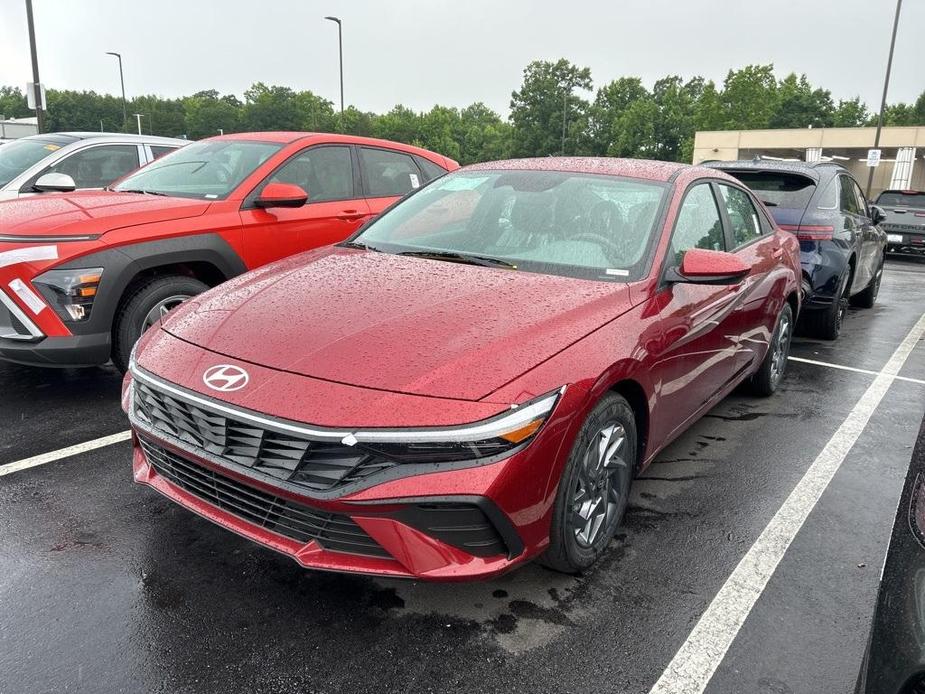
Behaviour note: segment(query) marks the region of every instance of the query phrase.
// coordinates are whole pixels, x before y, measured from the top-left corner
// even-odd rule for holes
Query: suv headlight
[[[32,280],[32,284],[36,286],[49,304],[65,322],[82,322],[89,319],[91,311],[101,279],[103,268],[87,268],[85,269],[60,269],[50,270]]]
[[[346,437],[343,443],[358,446],[399,463],[432,463],[471,460],[501,455],[526,444],[535,437],[552,412],[563,391],[564,387],[494,417],[470,424],[453,427],[439,428],[360,430]]]

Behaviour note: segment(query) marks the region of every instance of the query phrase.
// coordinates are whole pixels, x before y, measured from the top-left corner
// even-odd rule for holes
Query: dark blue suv
[[[869,308],[874,305],[882,278],[886,236],[877,226],[885,218],[882,209],[868,203],[857,183],[848,170],[833,162],[806,163],[756,159],[752,161],[710,161],[702,165],[721,170],[741,180],[763,201],[780,228],[795,234],[800,241],[804,296],[800,321],[811,334],[827,339],[834,339],[839,335],[848,305]]]

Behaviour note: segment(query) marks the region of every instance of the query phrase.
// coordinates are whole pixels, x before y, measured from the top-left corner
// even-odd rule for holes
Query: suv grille
[[[346,446],[338,442],[313,440],[306,437],[281,433],[211,411],[158,390],[135,378],[134,385],[136,415],[155,430],[168,434],[191,446],[194,451],[202,451],[229,463],[254,469],[277,478],[314,490],[330,490],[362,479],[397,464],[357,447]]]
[[[281,498],[249,486],[175,454],[141,437],[141,445],[147,459],[157,473],[182,489],[207,502],[244,520],[276,533],[303,543],[314,539],[327,550],[377,557],[392,558],[384,549],[348,516],[316,510],[302,504]]]

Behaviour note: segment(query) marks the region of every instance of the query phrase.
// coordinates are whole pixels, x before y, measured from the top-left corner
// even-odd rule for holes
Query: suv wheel
[[[627,401],[617,393],[608,393],[592,410],[577,437],[561,477],[554,507],[550,533],[550,544],[540,561],[545,566],[564,573],[579,573],[594,564],[605,550],[613,537],[626,509],[631,481],[636,467],[637,435],[634,415]]]
[[[870,283],[865,289],[850,300],[851,305],[862,308],[872,308],[875,304],[881,283],[883,272],[884,260],[882,257],[878,268],[873,278]]]
[[[207,285],[196,279],[184,276],[167,276],[153,279],[137,285],[126,293],[113,326],[113,338],[112,361],[120,371],[126,372],[132,348],[143,333],[173,309],[188,299],[208,289]]]
[[[807,312],[807,322],[811,332],[816,336],[828,340],[835,340],[839,336],[849,305],[850,280],[853,273],[849,265],[843,276],[834,300],[830,306],[822,310]]]

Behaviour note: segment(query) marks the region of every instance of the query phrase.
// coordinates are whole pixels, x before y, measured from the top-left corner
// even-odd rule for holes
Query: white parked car
[[[5,143],[0,150],[0,201],[45,192],[67,192],[77,189],[101,189],[143,165],[189,143],[185,140],[143,135],[83,132],[65,132],[29,136]]]

